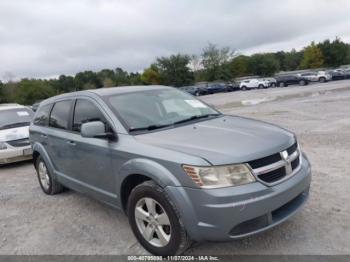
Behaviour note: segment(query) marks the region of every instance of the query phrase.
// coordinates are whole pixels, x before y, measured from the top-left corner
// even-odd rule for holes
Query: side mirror
[[[94,122],[83,123],[81,126],[81,135],[82,137],[91,138],[100,138],[105,139],[114,140],[116,139],[116,135],[114,133],[110,132],[106,132],[105,124],[103,122],[99,121],[92,121]]]

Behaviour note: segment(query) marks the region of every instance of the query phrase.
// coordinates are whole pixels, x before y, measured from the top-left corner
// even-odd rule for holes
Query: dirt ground
[[[350,80],[306,87],[293,87],[220,94],[202,97],[202,99],[219,107],[226,113],[245,116],[267,121],[286,127],[296,133],[303,149],[312,163],[313,178],[310,199],[303,209],[288,221],[267,232],[241,240],[225,243],[203,243],[188,250],[187,254],[336,254],[350,254],[350,108]],[[30,162],[0,167],[0,254],[148,254],[138,243],[132,233],[124,214],[85,196],[71,191],[59,195],[49,196],[43,194],[37,181],[34,169]]]

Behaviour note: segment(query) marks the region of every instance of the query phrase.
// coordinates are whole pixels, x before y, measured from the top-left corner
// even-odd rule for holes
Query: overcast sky
[[[247,1],[237,0],[124,0],[0,0],[0,79],[10,72],[17,77],[50,77],[62,74],[74,74],[80,71],[121,67],[129,71],[139,71],[154,61],[155,57],[177,53],[200,54],[202,48],[210,42],[223,46],[228,46],[246,54],[281,50],[300,49],[312,40],[319,41],[329,38],[333,39],[337,36],[350,43],[350,0],[282,0],[251,0]]]

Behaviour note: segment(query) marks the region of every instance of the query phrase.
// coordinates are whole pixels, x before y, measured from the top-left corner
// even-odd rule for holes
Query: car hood
[[[10,129],[0,130],[0,142],[5,141],[11,141],[15,140],[24,139],[29,137],[29,127],[27,126],[23,127],[13,128]]]
[[[242,163],[267,156],[284,150],[295,142],[294,134],[286,130],[271,124],[255,120],[233,116],[223,116],[217,118],[188,125],[160,131],[134,136],[138,141],[144,143],[200,157],[214,165],[219,165],[235,163]]]

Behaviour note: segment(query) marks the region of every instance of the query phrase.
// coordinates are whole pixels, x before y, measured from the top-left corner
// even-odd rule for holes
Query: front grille
[[[299,157],[298,157],[293,161],[291,162],[292,170],[295,170],[299,165],[300,161]]]
[[[287,149],[288,154],[290,155],[296,151],[298,146],[297,147],[297,143],[294,143],[293,145],[288,148]]]
[[[272,155],[259,159],[248,162],[251,167],[252,168],[254,169],[269,165],[279,161],[280,159],[281,161],[281,157],[279,153],[277,153]]]
[[[293,173],[293,171],[299,167],[300,163],[300,153],[298,150],[298,145],[296,141],[294,144],[283,151],[274,154],[269,156],[248,162],[250,166],[259,179],[260,180],[268,184],[274,183]]]
[[[23,139],[22,139],[10,141],[7,142],[8,144],[14,147],[22,147],[30,145],[29,139],[27,138]]]
[[[264,174],[259,175],[259,179],[263,180],[264,182],[271,183],[275,182],[281,179],[286,176],[286,172],[285,167],[282,167]]]

